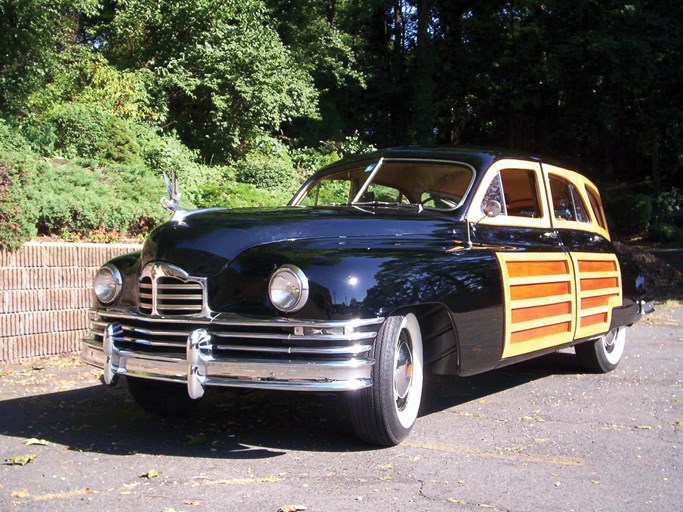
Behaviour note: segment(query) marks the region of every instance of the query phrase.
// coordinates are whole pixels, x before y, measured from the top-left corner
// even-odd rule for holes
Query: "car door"
[[[504,326],[499,357],[505,359],[568,343],[573,340],[577,315],[575,269],[569,254],[565,251],[552,218],[545,179],[540,162],[506,159],[494,163],[487,172],[471,204],[468,214],[474,244],[482,250],[491,250],[497,259],[503,288]]]
[[[592,183],[581,175],[555,166],[544,164],[543,171],[552,217],[552,226],[557,231],[559,240],[570,258],[574,273],[576,293],[576,325],[573,337],[577,339],[587,338],[602,334],[609,330],[613,308],[622,305],[622,289],[619,263],[610,241],[598,192]]]

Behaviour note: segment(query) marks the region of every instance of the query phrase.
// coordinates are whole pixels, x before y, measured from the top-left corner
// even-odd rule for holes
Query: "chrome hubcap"
[[[394,362],[394,393],[399,410],[405,406],[408,397],[412,382],[413,374],[413,363],[411,347],[404,334],[399,339]]]
[[[614,331],[609,331],[603,338],[603,344],[606,352],[609,353],[613,352],[615,348],[615,340],[616,336]]]

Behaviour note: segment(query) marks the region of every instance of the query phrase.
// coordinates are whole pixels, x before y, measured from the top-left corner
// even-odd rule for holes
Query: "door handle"
[[[557,239],[558,235],[556,231],[548,231],[550,232],[545,232],[545,233],[541,235],[541,238],[549,240],[552,239]]]

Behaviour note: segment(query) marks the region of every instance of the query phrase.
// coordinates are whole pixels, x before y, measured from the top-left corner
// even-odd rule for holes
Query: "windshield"
[[[308,184],[293,200],[292,205],[309,206],[364,205],[411,205],[440,210],[452,210],[461,205],[475,175],[471,167],[458,163],[437,161],[381,159],[373,162],[365,162],[333,172],[320,175]]]

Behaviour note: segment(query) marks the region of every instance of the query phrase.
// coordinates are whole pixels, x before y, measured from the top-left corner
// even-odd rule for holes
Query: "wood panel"
[[[576,275],[579,310],[575,338],[582,338],[599,335],[608,331],[611,323],[612,309],[622,304],[621,278],[618,260],[614,254],[572,253],[571,256]]]
[[[575,329],[576,309],[574,269],[569,256],[561,251],[550,253],[498,253],[497,257],[500,265],[504,289],[505,311],[505,337],[503,351],[503,358],[524,354],[571,341]]]

